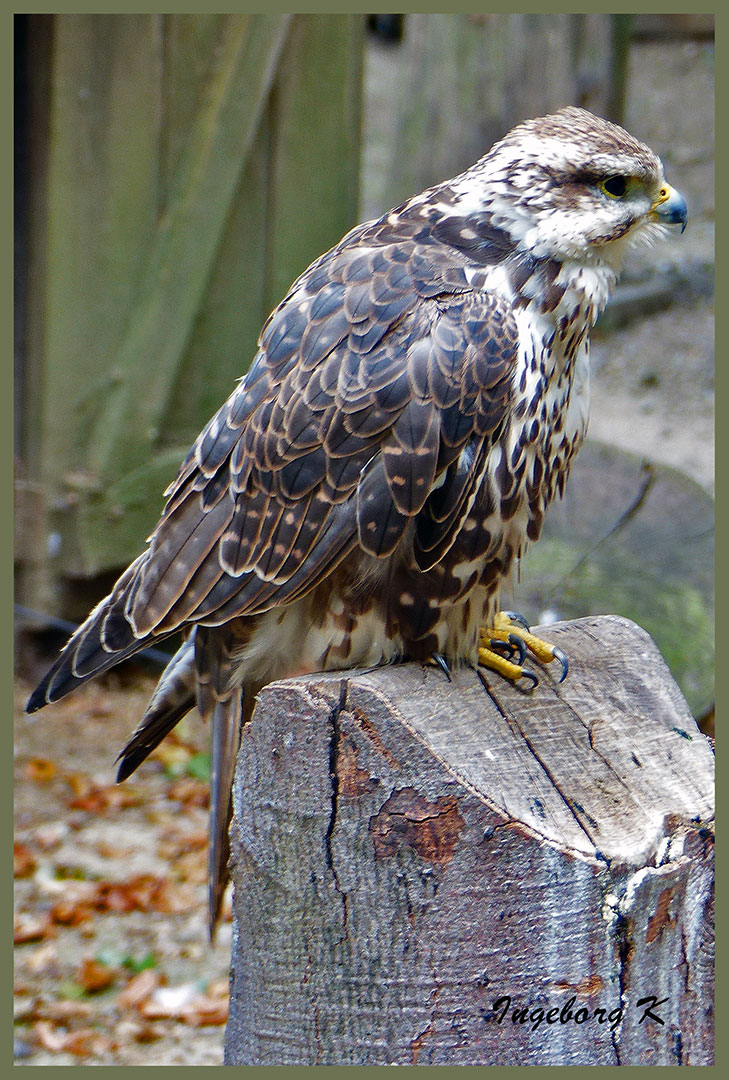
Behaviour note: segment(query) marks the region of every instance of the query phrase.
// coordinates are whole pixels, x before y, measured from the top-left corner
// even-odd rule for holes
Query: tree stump
[[[367,671],[316,675],[273,684],[262,692],[239,753],[231,837],[234,887],[231,1009],[226,1038],[227,1065],[552,1065],[707,1065],[713,1063],[713,755],[649,635],[628,620],[608,616],[552,625],[543,633],[569,656],[570,673],[560,686],[547,668],[536,691],[527,695],[496,677],[462,669],[448,682],[440,670],[411,664]]]

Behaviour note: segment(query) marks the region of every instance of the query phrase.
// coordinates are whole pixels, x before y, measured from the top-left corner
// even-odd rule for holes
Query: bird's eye
[[[615,175],[607,178],[600,183],[600,189],[610,197],[618,199],[624,197],[628,189],[628,178],[623,175]]]

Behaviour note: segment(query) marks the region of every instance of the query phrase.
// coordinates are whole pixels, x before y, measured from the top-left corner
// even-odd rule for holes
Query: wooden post
[[[531,696],[490,676],[487,689],[475,671],[458,671],[449,684],[440,670],[411,665],[299,678],[265,688],[242,743],[234,792],[232,872],[235,886],[231,1009],[226,1038],[226,1064],[705,1065],[713,1063],[712,864],[713,756],[652,640],[632,622],[608,615],[548,627],[548,636],[570,656],[570,676],[558,686],[548,670]]]

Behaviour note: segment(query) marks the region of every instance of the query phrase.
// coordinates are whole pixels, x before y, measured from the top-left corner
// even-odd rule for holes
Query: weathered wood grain
[[[226,1064],[710,1064],[713,1051],[712,947],[711,943],[713,756],[651,639],[634,624],[611,616],[551,626],[548,635],[570,656],[570,676],[558,687],[548,670],[532,695],[466,669],[447,682],[441,671],[408,664],[369,672],[317,675],[273,685],[263,691],[239,753],[232,838],[235,893],[231,1010],[226,1040]]]

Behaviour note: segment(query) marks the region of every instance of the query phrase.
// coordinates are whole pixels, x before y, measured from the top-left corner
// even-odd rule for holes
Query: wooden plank
[[[178,366],[160,427],[159,447],[193,442],[203,424],[231,393],[235,382],[248,368],[255,354],[258,336],[267,312],[265,295],[268,231],[268,183],[270,171],[270,125],[265,109],[246,160],[212,267],[205,294]]]
[[[526,118],[547,114],[567,104],[577,103],[579,96],[573,52],[573,39],[576,15],[550,13],[546,14],[522,14],[509,16],[506,52],[504,98],[506,130]]]
[[[299,272],[347,230],[356,220],[359,154],[358,125],[362,47],[360,19],[299,16],[293,20],[269,104],[265,110],[234,199],[201,308],[181,363],[161,430],[162,442],[195,438],[202,420],[216,410],[251,363],[262,323]]]
[[[296,18],[282,58],[271,106],[271,173],[269,179],[269,259],[266,289],[267,312],[282,299],[294,279],[311,261],[340,239],[357,221],[359,181],[359,146],[362,62],[363,16],[310,15]]]
[[[100,570],[110,567],[115,570],[124,565],[143,549],[146,539],[161,513],[164,505],[163,492],[176,475],[189,448],[187,444],[177,444],[159,450],[136,468],[109,483],[101,495],[94,493],[95,516],[86,518],[90,523],[89,532],[81,538],[77,531],[66,533],[66,538],[79,536],[82,547],[77,556],[78,564],[84,567],[84,575],[91,555],[98,560],[96,566]],[[78,502],[86,498],[86,492],[80,491],[77,496]],[[96,528],[101,519],[104,529],[103,534]]]
[[[161,113],[159,163],[160,187],[160,212],[166,212],[169,197],[175,186],[175,179],[184,162],[192,122],[206,93],[206,87],[216,62],[218,43],[229,27],[226,18],[218,14],[168,14],[160,17],[161,51]]]
[[[179,359],[197,313],[240,174],[257,129],[290,22],[287,16],[231,17],[211,83],[193,124],[185,152],[171,188],[168,210],[158,224],[134,304],[132,318],[115,360],[125,377],[105,399],[89,451],[89,469],[106,478],[122,475],[145,459],[158,437],[160,419]]]
[[[219,236],[210,238],[207,277],[190,303],[191,318],[182,351],[176,358],[165,340],[168,374],[156,380],[166,399],[155,424],[153,455],[174,446],[195,437],[202,421],[220,405],[253,359],[258,332],[269,310],[300,270],[352,225],[356,216],[358,164],[358,126],[355,122],[360,95],[361,19],[304,16],[295,18],[279,63],[272,105],[265,106],[260,87],[256,130],[251,135],[236,186],[231,191],[225,217],[221,215]],[[113,565],[112,556],[127,548],[145,510],[138,499],[126,510],[118,494],[132,491],[122,470],[126,466],[130,477],[158,475],[158,468],[143,464],[144,437],[134,451],[140,464],[129,469],[129,461],[115,459],[115,474],[100,496],[81,508],[83,528],[88,531],[86,558],[91,565]],[[317,117],[316,138],[310,138],[312,110]],[[112,548],[108,542],[110,523],[117,535]],[[146,527],[135,535],[145,535],[154,520],[147,516]],[[237,143],[239,135],[229,127],[228,137]],[[144,375],[143,399],[150,394]],[[204,222],[214,232],[216,223]],[[250,53],[258,59],[261,48]]]
[[[51,100],[47,230],[37,214],[33,242],[44,259],[35,269],[32,305],[44,289],[43,332],[34,339],[42,365],[42,411],[36,426],[43,462],[41,480],[51,499],[53,528],[63,537],[58,569],[71,576],[88,576],[128,561],[153,523],[160,497],[151,498],[145,513],[139,491],[151,496],[153,479],[165,487],[202,423],[226,397],[253,357],[257,335],[270,307],[302,268],[353,224],[356,216],[362,18],[358,17],[199,14],[191,16],[55,16]],[[301,134],[299,124],[311,125],[312,109],[318,121],[317,139]],[[297,40],[279,63],[293,21]],[[291,221],[301,224],[291,242]]]
[[[462,14],[418,14],[406,15],[401,78],[393,88],[389,109],[395,112],[396,119],[387,156],[387,167],[380,172],[378,200],[380,213],[429,185],[448,178],[474,163],[507,130],[502,97],[510,16],[501,14],[476,15]]]
[[[55,16],[47,188],[47,240],[43,267],[36,267],[35,288],[45,291],[42,445],[44,485],[58,496],[64,489],[64,474],[86,467],[87,436],[102,403],[121,373],[114,360],[120,346],[149,234],[155,227],[158,196],[156,161],[159,123],[157,22],[155,16],[63,16]]]
[[[385,105],[397,118],[384,138],[390,145],[383,155],[388,165],[374,181],[377,189],[371,200],[380,212],[433,183],[439,182],[470,166],[516,123],[573,104],[584,104],[604,113],[611,103],[618,109],[620,100],[620,47],[624,47],[625,34],[613,44],[613,30],[622,27],[621,18],[607,15],[474,13],[440,14],[407,14],[400,62],[401,74]]]
[[[286,16],[229,16],[221,32],[219,57],[169,192],[167,210],[157,224],[125,334],[114,360],[123,377],[107,391],[88,435],[88,472],[102,479],[96,497],[82,499],[77,508],[79,545],[84,573],[90,574],[113,564],[107,551],[108,529],[114,513],[106,495],[110,485],[141,468],[160,445],[164,416],[184,352],[198,319],[221,238],[228,223],[235,192],[254,143],[289,21]],[[126,520],[116,520],[116,530],[124,535],[117,542],[128,549],[124,562],[140,542],[129,533]],[[129,527],[136,526],[136,518],[129,517]]]
[[[713,1062],[712,888],[713,756],[653,643],[639,626],[611,616],[549,626],[548,634],[570,657],[568,680],[556,685],[548,669],[530,696],[492,676],[488,691],[474,671],[457,671],[449,683],[438,669],[403,664],[363,673],[339,672],[280,682],[263,690],[239,751],[231,834],[234,913],[231,1010],[226,1036],[226,1064],[707,1065]],[[661,1001],[657,1020],[645,1019],[644,997]]]

